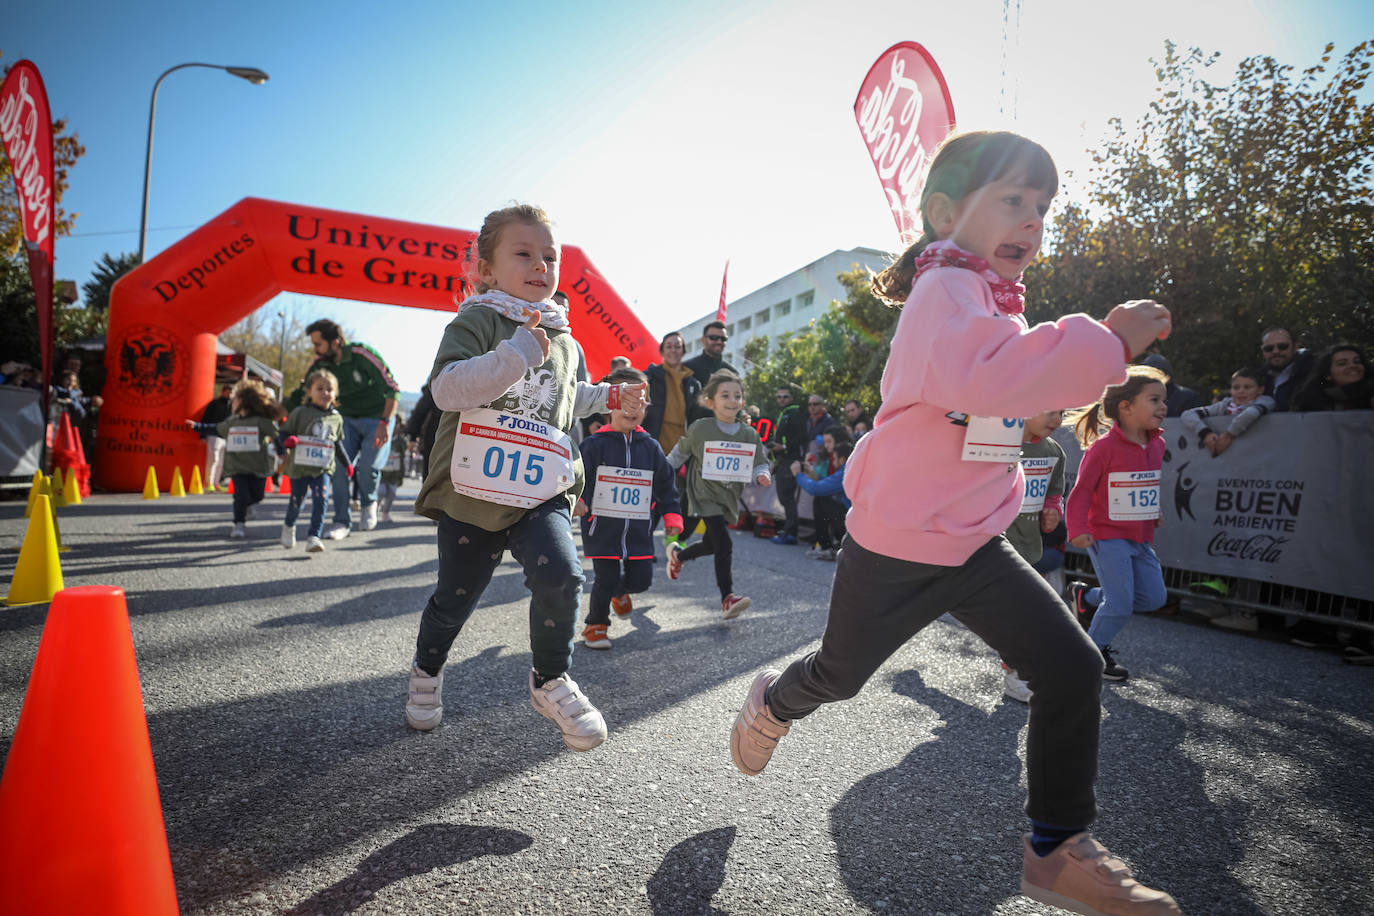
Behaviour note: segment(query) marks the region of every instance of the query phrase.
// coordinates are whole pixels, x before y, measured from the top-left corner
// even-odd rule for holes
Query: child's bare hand
[[[1234,440],[1229,432],[1211,437],[1207,447],[1213,457],[1218,456],[1226,451],[1230,447]]]
[[[790,469],[794,477],[799,475],[802,471],[802,466],[800,461],[793,461],[790,465]]]
[[[1058,525],[1061,518],[1060,512],[1052,508],[1042,510],[1040,514],[1040,526],[1043,533],[1052,533]]]
[[[589,511],[587,504],[583,500],[579,498],[574,508],[573,513],[573,517],[581,517],[587,515]]]
[[[1093,540],[1091,534],[1084,533],[1073,538],[1069,541],[1072,545],[1081,549],[1086,549],[1092,544]]]
[[[548,357],[550,352],[550,342],[547,333],[538,326],[543,314],[535,308],[523,327],[530,332],[540,347],[545,361]]]
[[[760,472],[755,479],[757,485],[764,487],[771,485],[772,479],[770,474],[766,472]]]
[[[1134,356],[1138,355],[1156,340],[1162,340],[1168,337],[1171,329],[1171,316],[1167,308],[1151,300],[1131,300],[1112,309],[1103,322],[1125,342]]]

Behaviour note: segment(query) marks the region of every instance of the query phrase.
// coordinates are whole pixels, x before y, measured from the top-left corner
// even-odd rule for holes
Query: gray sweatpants
[[[838,558],[826,630],[819,650],[793,662],[769,690],[766,699],[772,713],[780,719],[802,719],[822,704],[852,698],[893,653],[924,627],[947,611],[981,638],[1027,681],[1032,691],[1027,739],[1028,814],[1032,819],[1065,827],[1087,826],[1096,816],[1094,788],[1099,741],[1102,656],[1060,598],[1000,535],[987,543],[958,568],[903,561],[874,553],[846,537]]]

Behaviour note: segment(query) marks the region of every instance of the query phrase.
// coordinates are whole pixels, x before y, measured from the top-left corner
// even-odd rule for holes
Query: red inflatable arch
[[[184,425],[213,395],[217,335],[282,291],[453,312],[467,291],[476,233],[247,197],[118,281],[112,290],[107,337],[107,374],[94,471],[98,485],[113,491],[140,491],[151,465],[164,485],[177,465],[185,476],[201,459],[201,440]],[[657,356],[656,340],[578,247],[563,246],[559,287],[569,295],[572,331],[584,349],[593,379],[605,370],[613,356],[624,354],[642,368]],[[382,354],[394,366],[407,359],[430,366],[437,340],[416,340],[413,352]]]

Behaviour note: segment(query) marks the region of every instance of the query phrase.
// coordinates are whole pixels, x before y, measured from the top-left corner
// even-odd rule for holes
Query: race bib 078
[[[720,482],[733,482],[748,483],[753,480],[754,461],[756,449],[751,443],[722,440],[714,440],[705,442],[701,471],[703,479]]]

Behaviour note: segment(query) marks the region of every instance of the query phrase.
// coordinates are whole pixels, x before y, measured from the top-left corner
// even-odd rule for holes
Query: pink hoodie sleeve
[[[931,271],[919,279],[921,305],[913,321],[900,322],[892,347],[893,354],[911,352],[923,354],[925,359],[891,359],[888,368],[896,367],[884,398],[918,401],[978,416],[1026,417],[1051,408],[1075,407],[1095,401],[1106,385],[1125,378],[1125,362],[1120,339],[1103,324],[1081,313],[1030,328],[997,312],[986,283],[971,271],[947,269]],[[918,295],[914,288],[908,309]]]
[[[1071,540],[1081,534],[1090,534],[1089,525],[1090,508],[1101,481],[1105,458],[1105,449],[1088,447],[1084,453],[1075,482],[1067,501],[1065,516],[1067,538]]]

